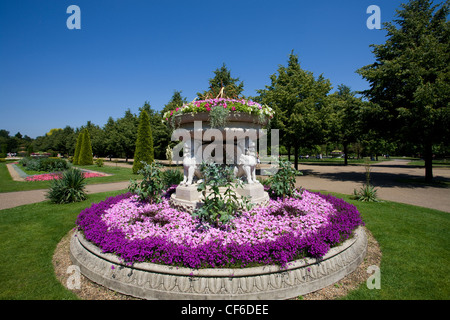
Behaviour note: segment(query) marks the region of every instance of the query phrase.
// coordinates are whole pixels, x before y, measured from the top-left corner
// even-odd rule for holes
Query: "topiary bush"
[[[78,202],[83,201],[87,199],[87,195],[85,191],[85,186],[86,184],[85,179],[82,173],[79,169],[72,168],[64,172],[61,179],[53,180],[50,186],[50,188],[46,196],[52,203],[60,204],[67,203]]]
[[[93,163],[93,158],[92,147],[89,132],[87,129],[84,129],[83,132],[81,147],[79,156],[78,161],[78,165],[92,165]]]
[[[154,153],[152,131],[150,125],[150,118],[146,110],[142,110],[139,117],[139,122],[137,134],[136,146],[134,156],[134,160],[132,170],[134,174],[138,173],[144,167],[143,162],[148,163],[152,163],[154,160]]]

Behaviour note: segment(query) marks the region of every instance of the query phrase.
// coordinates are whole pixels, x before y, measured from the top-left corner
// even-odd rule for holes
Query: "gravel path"
[[[371,165],[371,184],[375,186],[380,199],[403,203],[450,212],[450,188],[429,185],[418,183],[404,182],[413,179],[424,179],[424,168],[410,167],[407,160],[390,160]],[[365,165],[334,166],[316,165],[305,165],[301,164],[298,169],[305,174],[297,178],[297,186],[301,186],[307,189],[319,190],[343,193],[344,194],[353,194],[354,189],[359,190],[365,181]],[[433,168],[433,174],[436,181],[445,181],[450,182],[450,169],[446,168]]]
[[[408,160],[392,160],[371,165],[371,183],[378,189],[377,193],[380,199],[404,203],[450,212],[450,188],[441,187],[415,183],[401,182],[406,179],[420,179],[424,177],[424,169],[408,166]],[[302,164],[298,167],[305,175],[297,177],[297,185],[309,189],[336,192],[347,194],[353,194],[354,189],[359,189],[365,181],[365,165],[351,165],[347,166]],[[47,190],[33,190],[20,192],[0,193],[0,210],[37,202],[44,201]],[[126,189],[129,184],[128,180],[123,182],[91,185],[86,186],[88,194]],[[436,180],[450,181],[450,168],[434,168],[433,173]],[[105,161],[105,165],[120,165],[132,168],[130,164],[112,163]]]

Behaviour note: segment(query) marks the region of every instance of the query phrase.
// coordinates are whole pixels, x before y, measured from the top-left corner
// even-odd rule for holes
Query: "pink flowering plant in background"
[[[29,176],[25,178],[25,181],[44,181],[57,180],[62,178],[62,173],[49,173],[47,174],[41,174]],[[105,175],[103,175],[98,173],[90,172],[83,172],[83,177],[86,178],[101,177]]]

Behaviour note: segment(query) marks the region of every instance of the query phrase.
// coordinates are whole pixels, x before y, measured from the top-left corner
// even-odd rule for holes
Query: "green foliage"
[[[144,163],[152,163],[154,159],[153,141],[152,132],[150,125],[150,120],[148,112],[143,109],[140,114],[138,131],[136,145],[136,149],[134,154],[133,173],[137,174],[139,170],[143,169]]]
[[[93,163],[93,159],[92,148],[89,131],[85,128],[82,133],[82,140],[80,152],[78,160],[78,165],[92,165]]]
[[[164,159],[165,155],[165,148],[171,141],[171,132],[169,128],[163,121],[161,112],[156,112],[158,111],[153,110],[147,101],[140,110],[145,110],[148,112],[150,120],[150,126],[152,135],[153,143],[153,151],[155,159]]]
[[[79,133],[77,138],[75,150],[72,163],[75,165],[77,165],[79,164],[79,160],[80,152],[82,144],[83,137],[83,133],[82,131],[80,132]]]
[[[99,167],[103,167],[104,163],[104,160],[100,158],[99,158],[95,160],[95,164]]]
[[[209,114],[210,118],[210,124],[211,128],[221,128],[225,126],[227,122],[227,118],[229,114],[230,113],[229,108],[225,108],[218,106],[213,108],[212,108]]]
[[[177,169],[169,169],[162,172],[164,187],[166,189],[173,185],[178,185],[184,178],[183,172]]]
[[[77,169],[73,168],[64,172],[61,179],[53,180],[50,186],[50,188],[46,196],[52,203],[60,204],[84,201],[88,197],[84,190],[86,184],[85,179],[81,171]]]
[[[279,168],[277,172],[266,181],[264,183],[270,186],[270,190],[271,196],[284,198],[294,196],[296,188],[295,189],[296,176],[302,174],[295,170],[289,161],[279,161]]]
[[[275,110],[275,116],[271,123],[272,128],[280,129],[280,143],[289,149],[294,146],[295,160],[295,168],[298,169],[298,152],[300,147],[308,148],[323,142],[328,134],[327,125],[331,116],[327,103],[326,97],[331,88],[331,83],[321,75],[315,78],[312,72],[301,69],[297,56],[292,53],[290,53],[287,67],[283,66],[279,66],[278,73],[271,76],[271,85],[262,90],[256,90],[259,94],[258,101],[265,104]]]
[[[161,197],[164,191],[165,185],[161,169],[161,165],[154,162],[149,164],[142,162],[143,168],[138,171],[139,174],[143,175],[143,178],[141,182],[137,182],[136,180],[130,180],[130,183],[128,187],[129,191],[139,196],[142,201],[146,201],[152,203],[157,203],[161,202],[162,198]]]
[[[207,228],[208,226],[221,227],[228,225],[233,219],[237,215],[245,208],[249,209],[248,203],[244,201],[241,203],[236,195],[235,188],[240,185],[240,181],[234,178],[233,167],[225,165],[220,165],[213,163],[202,163],[200,168],[203,178],[199,184],[197,190],[203,193],[203,205],[193,212],[193,216],[199,218],[202,223],[202,226]],[[220,188],[226,189],[222,193]],[[206,226],[203,222],[207,222]]]
[[[444,143],[448,145],[450,112],[450,22],[447,18],[450,12],[450,2],[446,1],[438,5],[434,5],[431,0],[413,0],[401,5],[401,10],[397,10],[397,18],[392,22],[386,23],[384,28],[387,32],[387,42],[380,45],[372,45],[376,61],[372,64],[360,68],[357,72],[370,83],[370,89],[363,92],[370,101],[378,105],[376,111],[371,118],[373,120],[372,127],[380,136],[390,140],[395,139],[409,141],[420,148],[426,162],[425,175],[427,181],[432,181],[432,149],[435,144]]]
[[[365,183],[359,191],[358,192],[355,188],[353,198],[360,201],[367,202],[378,202],[377,195],[377,189],[376,189],[371,185],[370,180],[370,170],[371,170],[369,162],[366,162],[365,167],[366,180]]]
[[[219,94],[222,87],[224,87],[225,96],[229,98],[237,98],[243,91],[244,85],[242,81],[239,84],[239,78],[235,78],[231,77],[231,73],[226,66],[224,62],[222,66],[214,71],[215,76],[208,81],[210,85],[208,90],[201,93],[196,93],[200,100],[211,98],[216,98]]]
[[[66,170],[70,167],[69,163],[62,159],[56,158],[36,158],[27,157],[20,159],[19,164],[26,168],[27,170],[34,171],[57,172]]]

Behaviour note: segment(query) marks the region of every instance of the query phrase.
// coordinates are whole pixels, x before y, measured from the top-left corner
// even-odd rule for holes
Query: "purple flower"
[[[113,253],[126,262],[150,262],[190,268],[243,266],[258,264],[278,264],[284,267],[291,261],[307,256],[319,258],[326,254],[330,248],[351,236],[356,227],[364,224],[355,206],[333,196],[305,191],[302,199],[271,200],[267,207],[254,209],[234,219],[233,232],[212,228],[202,232],[195,228],[196,221],[189,214],[174,209],[169,206],[167,199],[160,204],[141,204],[136,197],[129,193],[108,198],[101,202],[83,210],[77,218],[78,229],[82,231],[86,238],[105,252]],[[170,187],[166,194],[175,188]]]

